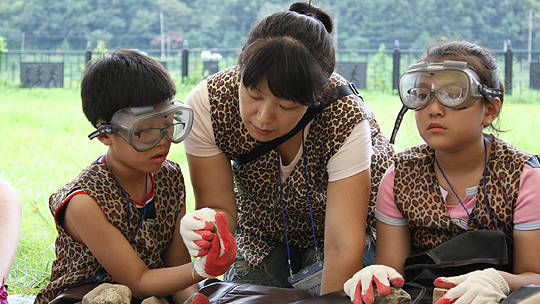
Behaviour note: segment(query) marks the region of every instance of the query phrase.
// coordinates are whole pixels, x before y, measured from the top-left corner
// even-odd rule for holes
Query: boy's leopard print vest
[[[185,203],[185,191],[183,178],[179,164],[166,160],[159,171],[154,173],[155,189],[154,203],[156,210],[155,222],[144,221],[132,245],[147,267],[153,269],[163,267],[164,263],[162,257],[164,252],[169,246],[173,237],[176,221]],[[51,212],[54,216],[66,199],[68,194],[74,190],[80,188],[93,198],[99,205],[109,221],[113,225],[130,241],[142,217],[132,200],[129,205],[105,164],[95,161],[78,175],[75,179],[58,190],[49,200]],[[62,216],[58,216],[56,224],[58,235],[56,242],[56,259],[52,265],[51,282],[37,295],[35,303],[47,303],[66,289],[77,284],[97,282],[99,276],[104,275],[100,282],[114,282],[111,276],[107,274],[87,247],[73,240],[65,231],[62,225]],[[132,216],[128,223],[128,207]]]
[[[323,242],[324,225],[328,178],[326,167],[329,160],[340,148],[355,126],[363,119],[368,119],[371,127],[372,144],[375,153],[372,159],[372,198],[384,173],[390,163],[393,150],[387,140],[382,134],[372,114],[358,96],[350,95],[333,102],[323,110],[312,122],[305,142],[308,180],[316,233],[322,247]],[[277,243],[285,243],[284,229],[279,196],[278,167],[277,153],[273,150],[254,161],[243,165],[239,171],[233,172],[238,213],[238,224],[235,238],[238,244],[238,251],[249,264],[254,267],[260,266],[264,258]],[[238,92],[240,78],[237,67],[232,67],[210,77],[207,81],[214,134],[216,143],[229,159],[233,160],[250,151],[257,143],[249,134],[242,123],[239,110]],[[313,239],[305,188],[304,163],[300,160],[283,184],[285,212],[290,243],[300,248],[313,247]],[[348,83],[340,76],[333,73],[329,89]],[[371,221],[373,212],[368,214]]]
[[[432,248],[465,231],[451,221],[444,202],[434,170],[434,151],[425,144],[416,146],[396,154],[395,159],[394,200],[398,209],[408,221],[409,229],[412,242],[413,253],[424,251]],[[487,201],[496,219],[498,227],[508,236],[508,240],[512,240],[513,222],[513,214],[519,191],[520,179],[524,164],[534,156],[518,149],[490,135],[486,135],[486,139],[492,142],[487,165],[486,184],[480,179],[475,206],[471,214],[485,229],[496,229],[484,201],[483,187],[485,187],[488,198]],[[480,229],[469,219],[468,224],[473,229]],[[508,248],[512,249],[511,241]]]

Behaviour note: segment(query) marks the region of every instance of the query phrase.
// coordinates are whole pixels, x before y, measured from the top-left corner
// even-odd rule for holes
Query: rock
[[[146,298],[140,303],[143,304],[169,304],[167,303],[169,302],[164,299],[153,296],[151,297]]]
[[[382,298],[376,291],[375,296],[375,303],[380,304],[409,304],[411,303],[411,299],[410,295],[401,288],[397,288],[391,287],[390,294]]]
[[[130,304],[132,295],[130,289],[126,286],[118,284],[103,283],[98,286],[86,294],[83,298],[82,303],[85,304]]]
[[[433,298],[432,296],[433,302],[431,303],[436,303],[436,301],[444,295],[448,290],[449,289],[446,289],[435,287],[433,291]]]

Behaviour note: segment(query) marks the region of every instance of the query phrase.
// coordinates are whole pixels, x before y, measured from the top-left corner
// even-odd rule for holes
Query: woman
[[[225,276],[226,281],[285,287],[292,287],[287,279],[298,280],[297,270],[310,266],[310,271],[316,273],[324,255],[320,294],[341,289],[346,279],[362,266],[370,190],[375,189],[383,171],[388,166],[392,148],[380,132],[372,113],[359,97],[352,92],[342,94],[337,88],[347,91],[348,82],[333,71],[335,66],[335,51],[331,37],[332,21],[327,13],[306,3],[293,3],[288,11],[276,13],[260,20],[252,29],[240,55],[238,65],[213,75],[199,84],[189,95],[186,102],[194,109],[195,123],[185,145],[197,210],[206,207],[225,212],[238,245],[237,260]],[[269,151],[253,157],[245,157],[254,147],[269,145]],[[275,146],[271,145],[287,134],[291,135]],[[194,238],[188,248],[199,249]],[[318,286],[304,287],[318,294]],[[370,164],[372,171],[370,184]]]

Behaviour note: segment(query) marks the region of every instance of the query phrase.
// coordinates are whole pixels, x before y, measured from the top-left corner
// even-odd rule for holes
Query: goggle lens
[[[432,97],[432,92],[442,105],[452,108],[457,108],[464,104],[468,96],[469,84],[468,76],[464,73],[460,71],[449,71],[427,72],[414,72],[402,74],[399,84],[400,99],[405,106],[410,109],[417,110],[427,105]]]
[[[163,137],[165,137],[173,143],[178,143],[182,141],[190,130],[190,126],[192,113],[190,110],[185,110],[179,109],[173,112],[165,114],[162,116],[154,117],[142,121],[135,126],[131,138],[131,142],[138,151],[145,151],[149,150],[158,144]]]

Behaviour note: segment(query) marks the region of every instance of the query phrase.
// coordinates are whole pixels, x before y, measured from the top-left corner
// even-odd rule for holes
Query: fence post
[[[87,67],[89,63],[91,61],[92,55],[91,49],[91,45],[90,41],[87,41],[87,46],[85,54],[85,63]]]
[[[398,90],[399,83],[400,69],[400,58],[399,41],[395,39],[395,47],[393,55],[393,71],[392,80],[393,78],[392,89],[394,90]]]
[[[189,52],[188,47],[188,41],[186,40],[183,41],[182,60],[182,81],[183,79],[188,77]]]
[[[507,95],[511,95],[512,93],[512,80],[513,54],[511,46],[511,41],[508,39],[505,43],[506,47],[505,58],[505,77],[504,84],[505,94]]]

